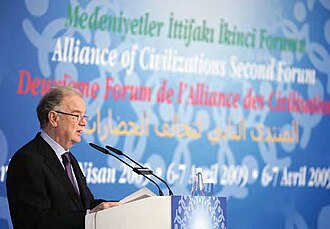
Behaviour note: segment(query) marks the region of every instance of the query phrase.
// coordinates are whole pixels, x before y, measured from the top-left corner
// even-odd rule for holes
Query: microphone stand
[[[143,173],[136,170],[130,165],[126,162],[121,159],[115,155],[111,153],[106,149],[93,143],[89,143],[90,146],[103,153],[106,154],[110,155],[114,157],[132,169],[132,171],[133,171],[139,175],[141,175],[150,181],[154,184],[155,184],[158,189],[159,193],[160,196],[164,196],[164,195],[158,184],[154,181],[148,177]]]
[[[125,157],[132,162],[139,166],[139,168],[134,167],[133,170],[138,171],[142,174],[151,175],[155,177],[166,185],[167,189],[168,189],[170,197],[173,193],[168,184],[161,178],[155,174],[154,175],[153,171],[145,167],[144,167],[140,164],[127,155],[125,154],[121,151],[108,145],[106,145],[106,148],[115,153],[119,155],[121,155]]]

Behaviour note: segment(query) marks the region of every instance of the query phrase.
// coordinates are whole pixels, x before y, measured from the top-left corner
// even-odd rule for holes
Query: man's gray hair
[[[70,95],[77,95],[81,97],[82,97],[80,91],[74,88],[65,86],[58,86],[50,89],[41,99],[36,109],[38,118],[40,124],[40,128],[43,129],[46,125],[48,121],[48,113],[53,110],[59,109],[59,107],[65,96]]]

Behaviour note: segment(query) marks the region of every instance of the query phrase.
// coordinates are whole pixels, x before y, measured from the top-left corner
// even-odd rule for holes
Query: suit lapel
[[[44,141],[40,135],[39,135],[37,140],[40,141],[40,145],[41,147],[40,151],[43,156],[46,166],[51,170],[54,175],[59,181],[67,192],[69,196],[74,202],[76,205],[78,209],[84,209],[84,208],[80,199],[78,195],[75,191],[73,186],[64,169],[52,148]]]
[[[77,181],[79,187],[80,195],[82,201],[86,210],[87,209],[90,207],[90,201],[91,201],[89,193],[90,192],[88,188],[86,183],[86,179],[82,172],[78,163],[75,157],[71,154],[71,159],[72,165]]]

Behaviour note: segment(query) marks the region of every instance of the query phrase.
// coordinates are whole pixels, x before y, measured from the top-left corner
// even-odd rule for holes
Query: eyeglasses
[[[62,114],[74,117],[76,117],[76,119],[79,123],[80,122],[83,120],[84,120],[88,121],[90,117],[86,115],[81,115],[68,113],[60,111],[55,110],[56,113]]]

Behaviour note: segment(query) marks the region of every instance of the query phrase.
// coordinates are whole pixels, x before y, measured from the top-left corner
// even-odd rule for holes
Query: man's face
[[[64,149],[68,149],[72,147],[76,143],[80,142],[81,138],[82,132],[86,125],[86,119],[82,118],[86,111],[85,104],[82,98],[77,95],[69,95],[65,96],[60,106],[59,111],[79,116],[78,121],[76,117],[64,114],[58,113],[58,120],[56,130],[56,140]]]

